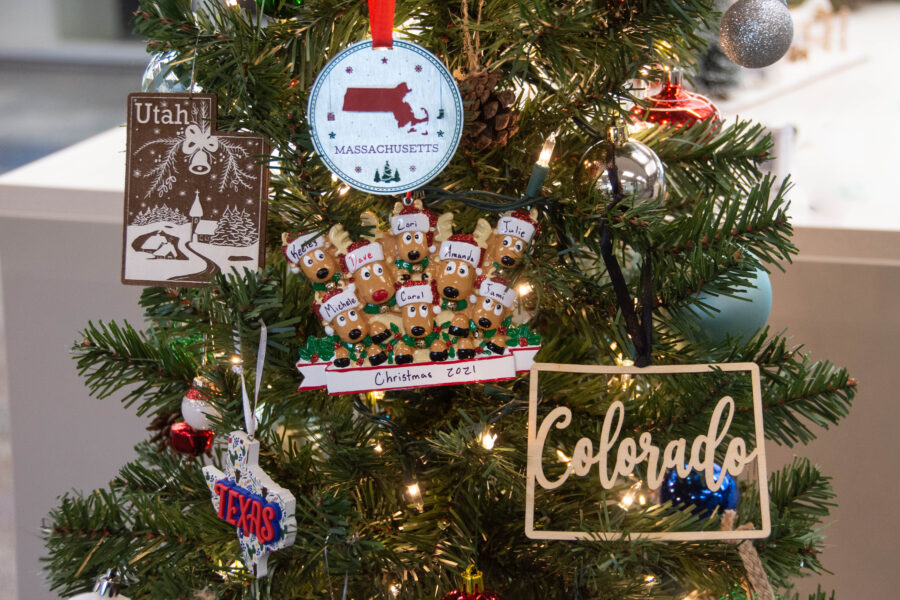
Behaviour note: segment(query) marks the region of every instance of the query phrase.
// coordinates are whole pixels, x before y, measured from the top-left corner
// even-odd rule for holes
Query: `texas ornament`
[[[258,578],[267,576],[267,556],[272,552],[292,545],[296,537],[295,498],[291,492],[277,485],[258,465],[260,443],[241,431],[234,431],[229,437],[224,473],[212,465],[203,468],[204,477],[212,494],[212,503],[220,519],[236,528],[246,568]]]

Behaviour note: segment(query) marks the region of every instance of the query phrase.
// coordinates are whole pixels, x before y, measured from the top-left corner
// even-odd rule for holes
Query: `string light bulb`
[[[373,449],[376,454],[380,454],[383,452],[383,448],[380,442],[381,441],[377,442]]]
[[[536,164],[548,168],[554,151],[556,143],[556,132],[553,132],[548,136],[543,145]]]
[[[491,450],[494,448],[498,435],[493,433],[492,432],[490,427],[485,427],[478,437],[478,441],[480,442],[483,448],[487,450]]]
[[[539,195],[542,187],[549,171],[549,167],[556,142],[556,133],[554,132],[546,138],[538,158],[532,170],[526,190],[526,197],[534,197]]]
[[[531,293],[534,289],[532,284],[525,282],[527,283],[522,283],[517,286],[517,290],[519,297],[524,297]]]
[[[406,494],[411,503],[415,505],[420,512],[424,509],[424,504],[419,483],[413,479],[406,487]]]

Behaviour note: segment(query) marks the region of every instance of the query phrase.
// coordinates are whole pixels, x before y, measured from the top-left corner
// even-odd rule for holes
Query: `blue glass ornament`
[[[694,321],[695,327],[692,331],[684,332],[696,340],[716,344],[723,341],[729,336],[747,341],[766,325],[772,308],[772,289],[768,273],[761,269],[756,269],[755,275],[750,280],[751,287],[737,289],[735,297],[711,294],[701,290],[697,297],[702,303],[710,307],[711,312],[707,312],[696,306],[687,309],[688,316]]]
[[[713,492],[706,487],[705,473],[693,471],[684,478],[680,478],[675,469],[669,469],[660,491],[660,502],[671,501],[674,506],[683,505],[695,505],[694,513],[702,517],[710,517],[717,508],[720,515],[726,510],[733,510],[737,508],[739,497],[738,483],[730,474],[726,474],[721,486],[717,491]],[[720,476],[721,470],[718,465],[714,465],[714,475],[717,481]]]

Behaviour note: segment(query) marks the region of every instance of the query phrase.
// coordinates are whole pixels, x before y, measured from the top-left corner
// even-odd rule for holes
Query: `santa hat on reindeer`
[[[340,256],[342,269],[346,273],[352,275],[362,267],[375,262],[381,262],[385,260],[384,251],[380,243],[373,241],[356,241],[349,246],[346,253]]]
[[[508,235],[516,237],[523,240],[526,244],[530,244],[536,234],[540,232],[540,226],[528,211],[523,209],[517,209],[511,213],[501,216],[498,221],[496,227],[496,231],[498,235]]]
[[[508,309],[512,308],[518,298],[518,294],[515,290],[510,288],[506,280],[500,277],[489,277],[482,275],[475,280],[475,286],[478,296],[490,298],[496,302],[500,303]]]
[[[416,281],[410,280],[398,285],[396,295],[397,306],[401,308],[411,304],[416,304],[420,303],[431,304],[433,312],[437,314],[441,311],[440,304],[440,297],[437,291],[436,283],[433,281]]]
[[[392,216],[390,221],[391,225],[391,232],[395,235],[400,235],[407,232],[420,232],[425,234],[429,248],[429,252],[434,253],[436,249],[434,242],[435,229],[438,223],[438,219],[437,215],[426,209],[413,205],[404,207],[397,213]]]

